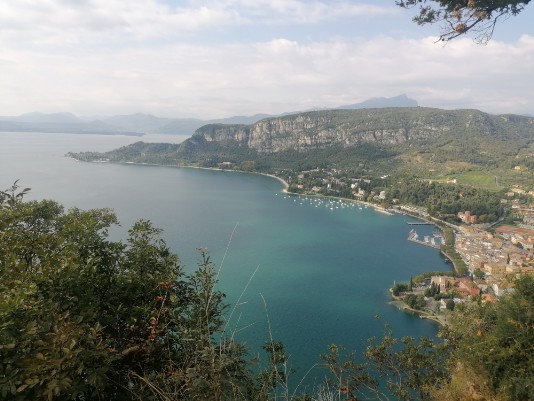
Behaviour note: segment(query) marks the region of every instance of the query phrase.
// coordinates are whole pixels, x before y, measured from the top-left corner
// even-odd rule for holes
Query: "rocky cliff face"
[[[453,111],[425,108],[393,108],[389,109],[335,110],[311,112],[275,118],[268,118],[251,125],[208,125],[197,130],[194,136],[200,137],[209,142],[216,142],[248,147],[262,153],[273,153],[289,150],[304,151],[338,145],[345,147],[357,146],[364,143],[391,144],[399,144],[409,141],[416,141],[434,138],[445,133],[463,133],[470,132],[479,135],[493,135],[499,128],[495,123],[504,119],[473,110],[461,110]],[[521,124],[531,124],[534,120],[520,116]]]

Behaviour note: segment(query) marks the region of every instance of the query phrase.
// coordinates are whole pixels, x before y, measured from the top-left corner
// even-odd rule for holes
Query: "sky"
[[[451,109],[472,108],[495,114],[503,113],[534,114],[534,4],[526,7],[523,13],[498,24],[493,39],[486,45],[477,44],[472,37],[461,37],[445,45],[436,42],[440,32],[439,25],[421,27],[412,22],[414,12],[399,8],[392,0],[33,0],[3,0],[0,4],[0,116],[12,116],[30,112],[70,112],[80,116],[108,116],[121,114],[144,113],[173,118],[215,118],[262,113],[272,114],[353,104],[375,97],[391,97],[405,94],[423,106]]]

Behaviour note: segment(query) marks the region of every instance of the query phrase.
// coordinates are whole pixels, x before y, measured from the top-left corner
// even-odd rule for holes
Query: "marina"
[[[317,208],[323,207],[332,211],[344,209],[354,209],[361,210],[369,208],[367,205],[363,205],[359,203],[352,201],[339,198],[328,197],[322,196],[309,196],[290,194],[285,194],[283,198],[293,202],[294,204],[299,205],[308,205]],[[385,213],[389,214],[386,210]]]
[[[426,235],[420,241],[419,236],[415,229],[411,229],[409,233],[407,240],[423,245],[437,249],[440,249],[441,245],[444,245],[444,239],[441,233],[435,231],[432,236]]]

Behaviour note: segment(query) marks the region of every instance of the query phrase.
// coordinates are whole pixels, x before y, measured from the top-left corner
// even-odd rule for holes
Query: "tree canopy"
[[[531,0],[513,1],[491,0],[400,0],[395,3],[404,8],[412,8],[419,5],[419,13],[414,18],[414,22],[420,25],[428,24],[441,23],[441,33],[439,39],[442,41],[448,41],[453,39],[468,32],[474,34],[475,40],[481,43],[486,43],[491,39],[497,22],[520,13]]]
[[[261,392],[248,365],[244,346],[227,339],[223,332],[225,309],[224,294],[216,290],[215,270],[207,255],[202,251],[198,268],[193,274],[185,274],[176,255],[170,252],[157,229],[149,221],[141,220],[134,224],[125,243],[112,241],[108,237],[108,229],[119,222],[113,211],[105,209],[83,211],[76,208],[66,211],[56,202],[49,200],[24,202],[22,198],[27,189],[18,193],[16,184],[0,194],[0,400],[161,400],[173,393],[173,399],[225,400],[256,399]]]

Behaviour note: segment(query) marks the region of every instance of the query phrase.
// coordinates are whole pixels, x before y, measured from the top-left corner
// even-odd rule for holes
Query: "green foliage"
[[[409,180],[405,179],[394,182],[388,192],[388,199],[398,198],[401,203],[422,206],[428,209],[429,213],[433,215],[451,214],[455,215],[459,212],[470,211],[471,214],[478,216],[484,214],[491,217],[487,217],[488,220],[495,220],[504,213],[499,194],[471,187],[459,185],[454,185],[413,179]]]
[[[287,369],[287,358],[284,345],[280,342],[272,340],[268,340],[262,347],[268,356],[268,367],[260,372],[259,377],[260,387],[259,396],[265,397],[270,399],[279,397],[277,396],[288,398],[287,391],[287,384],[288,374],[294,371]]]
[[[350,176],[376,178],[389,174],[401,178],[411,178],[443,180],[453,177],[466,184],[493,190],[520,182],[527,187],[533,186],[534,182],[529,174],[517,175],[513,168],[519,161],[526,166],[532,152],[532,135],[534,131],[531,118],[511,115],[492,116],[475,110],[461,110],[449,111],[427,108],[391,108],[383,109],[317,111],[263,120],[262,124],[268,123],[272,129],[256,136],[257,124],[244,126],[226,125],[211,125],[200,128],[192,137],[180,144],[149,144],[140,142],[102,154],[92,152],[69,155],[80,160],[149,163],[172,165],[187,165],[217,168],[224,162],[230,162],[233,169],[274,173],[283,169],[295,172],[318,168],[343,170]],[[333,135],[327,144],[316,141],[320,133]],[[301,146],[303,136],[311,142]],[[250,137],[255,134],[252,148]],[[295,146],[284,146],[286,142]]]
[[[511,1],[477,0],[428,0],[400,0],[395,3],[400,6],[406,8],[410,8],[420,4],[425,4],[420,6],[418,15],[414,16],[414,22],[420,25],[437,23],[442,23],[442,32],[440,36],[440,41],[448,41],[469,32],[473,32],[477,41],[481,43],[486,43],[491,39],[496,23],[502,19],[519,14],[531,0]]]
[[[438,294],[440,293],[440,287],[433,282],[434,283],[431,283],[430,287],[425,290],[424,295],[424,296],[429,297],[433,297]]]
[[[408,284],[404,283],[397,283],[393,286],[392,291],[392,292],[394,296],[398,296],[402,293],[408,291],[409,287]]]
[[[452,228],[446,226],[445,225],[442,229],[445,241],[445,246],[450,247],[454,247],[454,243],[455,241],[454,236],[454,232]]]
[[[465,185],[488,190],[492,191],[496,191],[502,189],[497,185],[497,181],[495,175],[482,171],[468,171],[454,176],[458,183],[458,184]]]
[[[452,246],[442,245],[441,248],[441,253],[449,259],[453,264],[456,275],[461,276],[465,275],[468,271],[468,268],[466,264],[463,260],[459,253]]]
[[[507,225],[515,225],[519,220],[519,222],[522,221],[522,216],[518,213],[511,212],[506,215],[500,224]]]
[[[429,390],[434,386],[439,387],[446,379],[447,374],[444,363],[448,354],[448,347],[438,344],[427,338],[417,341],[409,336],[399,339],[393,337],[391,330],[388,326],[386,332],[382,340],[370,339],[367,349],[360,358],[355,352],[345,353],[343,349],[334,345],[330,346],[329,353],[321,356],[330,372],[325,384],[325,388],[335,388],[341,396],[339,399],[355,400],[367,399],[388,400],[392,394],[397,400],[430,399]]]
[[[425,279],[429,279],[432,276],[440,276],[438,275],[447,276],[454,276],[454,272],[450,271],[444,271],[446,272],[438,271],[434,271],[430,272],[425,272],[418,275],[414,277],[414,282],[416,283],[420,283],[424,281]]]
[[[444,333],[444,337],[456,350],[456,359],[482,375],[482,379],[487,381],[495,394],[500,394],[508,400],[525,401],[534,399],[534,277],[527,275],[515,281],[515,291],[496,304],[489,303],[483,304],[474,303],[468,306],[463,306],[455,311],[453,325]]]
[[[188,276],[160,237],[161,231],[142,219],[130,229],[126,243],[110,241],[107,230],[117,222],[115,214],[107,209],[83,211],[76,209],[66,211],[54,201],[23,201],[25,190],[19,191],[16,182],[11,188],[0,193],[0,400],[144,400],[243,400],[298,399],[289,395],[287,384],[287,359],[283,344],[272,339],[263,346],[269,363],[257,376],[252,371],[245,347],[226,337],[224,331],[226,306],[223,294],[216,290],[216,271],[207,254],[201,250],[198,269]],[[452,325],[442,328],[440,335],[445,342],[409,338],[395,339],[389,328],[382,340],[371,339],[361,358],[334,346],[322,358],[330,373],[321,394],[334,389],[339,399],[377,399],[422,400],[441,399],[454,383],[457,372],[472,372],[481,383],[487,383],[490,400],[495,395],[507,400],[526,401],[534,398],[534,277],[526,275],[515,282],[515,291],[496,304],[458,304],[452,313]],[[424,307],[424,296],[408,293],[405,302],[415,309]],[[410,284],[397,284],[395,291],[405,292]],[[453,309],[451,299],[446,307]]]
[[[16,184],[2,193],[0,206],[0,400],[44,399],[48,400],[95,399],[117,400],[140,399],[144,400],[177,399],[225,400],[256,399],[257,385],[246,358],[246,348],[226,338],[222,332],[226,307],[223,294],[216,290],[216,273],[207,255],[202,251],[198,269],[191,275],[184,274],[177,257],[159,236],[161,231],[153,227],[149,221],[140,220],[130,230],[126,244],[108,240],[108,229],[117,222],[115,214],[105,209],[84,211],[73,209],[66,212],[54,201],[24,202]]]
[[[485,275],[485,273],[481,270],[477,268],[477,269],[474,270],[473,274],[475,277],[480,279],[484,277]]]
[[[17,202],[21,201],[25,194],[26,194],[32,189],[26,188],[20,191],[17,191],[19,187],[17,179],[11,187],[4,191],[0,191],[0,204],[6,204],[9,206],[14,206]]]
[[[443,342],[422,339],[418,342],[410,337],[399,339],[393,337],[389,328],[383,338],[377,341],[371,338],[370,344],[361,357],[354,352],[345,355],[340,347],[330,346],[330,353],[322,357],[331,374],[327,379],[326,389],[334,390],[341,396],[332,399],[362,400],[366,399],[389,400],[392,394],[398,400],[473,400],[525,401],[534,399],[534,277],[527,275],[515,281],[515,292],[498,303],[483,303],[459,304],[455,306],[452,299],[448,300],[447,307],[451,312],[451,324],[441,327],[439,336]],[[416,302],[417,296],[409,293],[406,297]]]
[[[411,294],[407,294],[404,298],[404,301],[410,308],[419,310],[424,308],[426,306],[426,302],[423,295],[417,295],[410,293]]]
[[[466,264],[463,260],[461,256],[456,250],[454,246],[454,231],[449,227],[442,227],[443,232],[445,241],[445,245],[442,245],[440,248],[441,253],[449,259],[453,263],[454,269],[455,274],[460,276],[464,275],[468,272],[468,268]]]

